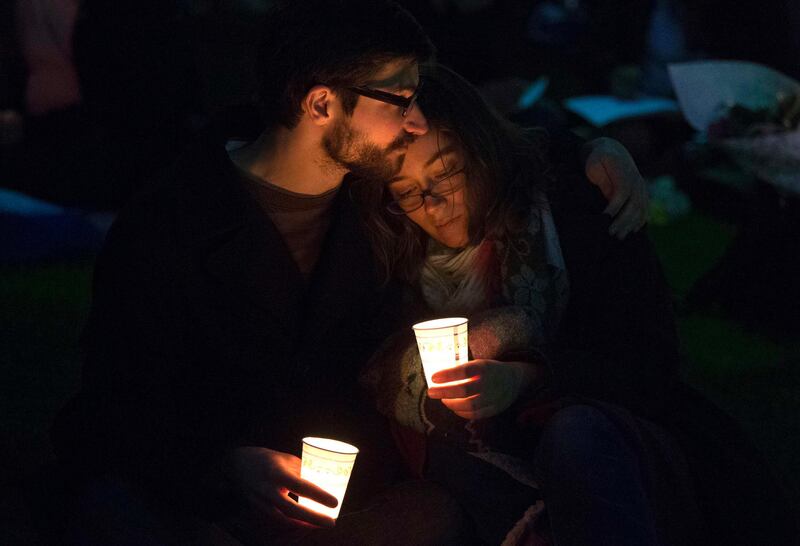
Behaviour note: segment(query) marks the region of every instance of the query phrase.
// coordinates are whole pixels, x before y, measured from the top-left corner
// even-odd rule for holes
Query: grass
[[[746,329],[740,324],[711,310],[697,311],[686,307],[685,298],[691,288],[722,256],[736,234],[736,228],[695,212],[670,225],[650,227],[649,233],[662,261],[666,277],[672,288],[679,313],[678,327],[686,360],[684,374],[686,379],[739,421],[750,436],[760,447],[777,475],[781,477],[794,505],[800,509],[800,382],[800,341]]]
[[[50,453],[47,430],[54,414],[78,386],[80,367],[77,341],[87,313],[92,265],[89,260],[77,263],[11,267],[0,268],[0,386],[0,460],[3,464],[0,477],[11,477],[49,459]]]
[[[697,212],[692,212],[667,226],[648,226],[648,233],[661,259],[665,275],[674,293],[679,300],[683,299],[695,282],[717,262],[733,239],[737,229],[733,226],[721,223]]]

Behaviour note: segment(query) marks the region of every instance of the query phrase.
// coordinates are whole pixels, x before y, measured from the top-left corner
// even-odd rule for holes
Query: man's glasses
[[[393,105],[400,107],[402,116],[405,118],[415,105],[422,86],[421,80],[410,97],[407,97],[362,86],[355,86],[347,87],[347,89],[359,95]]]
[[[427,196],[438,199],[451,195],[463,187],[465,182],[464,177],[458,175],[463,173],[464,169],[461,168],[450,173],[445,177],[435,182],[429,189],[421,191],[408,193],[400,196],[386,205],[386,209],[391,213],[397,215],[403,215],[414,211],[422,207]]]

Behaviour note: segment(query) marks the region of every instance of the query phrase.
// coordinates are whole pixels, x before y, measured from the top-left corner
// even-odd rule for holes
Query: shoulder
[[[222,143],[201,139],[191,144],[171,165],[146,182],[142,186],[120,212],[107,237],[103,254],[120,257],[130,253],[140,259],[171,260],[173,254],[182,252],[183,248],[230,224],[240,221],[246,204],[243,191]]]
[[[614,255],[635,240],[639,240],[639,234],[632,234],[624,241],[620,241],[608,233],[612,218],[602,212],[608,203],[599,189],[588,180],[581,166],[576,163],[572,165],[561,165],[554,169],[554,174],[546,193],[565,261],[570,270],[582,269],[603,260],[609,256]]]
[[[573,213],[580,211],[590,213],[602,211],[605,207],[603,195],[586,179],[584,152],[587,141],[566,128],[523,128],[521,132],[528,143],[532,153],[539,154],[542,159],[542,167],[545,171],[545,191],[554,208]]]

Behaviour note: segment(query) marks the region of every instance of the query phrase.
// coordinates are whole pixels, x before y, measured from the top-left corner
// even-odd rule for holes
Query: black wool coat
[[[52,433],[59,459],[75,474],[87,477],[107,472],[120,473],[175,501],[209,497],[208,491],[219,491],[221,465],[230,447],[258,445],[299,455],[303,436],[330,437],[355,443],[361,450],[347,499],[359,496],[360,484],[366,489],[392,479],[394,453],[382,420],[357,395],[356,369],[392,328],[392,288],[379,284],[369,245],[359,226],[345,181],[334,202],[333,218],[314,272],[306,282],[274,225],[246,193],[221,141],[210,136],[188,151],[155,185],[131,203],[114,224],[96,264],[90,317],[84,335],[85,358],[81,390],[57,418]]]

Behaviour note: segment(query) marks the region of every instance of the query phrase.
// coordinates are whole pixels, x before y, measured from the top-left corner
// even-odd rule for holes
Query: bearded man
[[[376,543],[386,536],[411,543],[460,543],[449,531],[456,509],[435,486],[408,485],[392,489],[399,468],[387,428],[357,397],[356,369],[391,327],[391,290],[378,284],[369,248],[357,222],[343,178],[349,172],[386,178],[398,170],[409,141],[427,131],[427,120],[415,104],[419,83],[418,64],[432,57],[433,47],[415,20],[396,4],[384,0],[314,1],[278,4],[265,20],[259,52],[259,101],[264,131],[244,147],[212,135],[203,139],[121,213],[96,264],[92,308],[84,339],[86,353],[81,390],[61,413],[54,427],[54,442],[66,474],[71,477],[67,542],[94,544]],[[298,453],[303,436],[331,437],[357,445],[361,451],[339,523],[297,504],[290,493],[335,506],[335,498],[300,477]],[[445,517],[432,517],[424,499],[433,498]],[[407,517],[392,528],[388,515],[401,513]],[[411,523],[417,535],[405,535]]]

